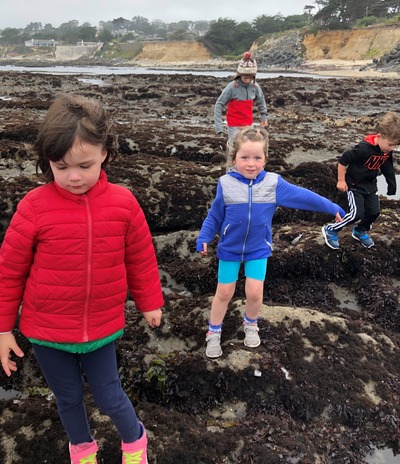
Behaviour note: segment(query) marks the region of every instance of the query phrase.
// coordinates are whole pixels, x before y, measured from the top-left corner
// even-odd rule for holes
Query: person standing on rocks
[[[257,64],[250,52],[246,52],[243,57],[239,62],[234,80],[225,87],[217,100],[214,110],[214,114],[215,130],[217,134],[223,134],[224,130],[223,117],[223,113],[226,107],[226,118],[228,129],[228,152],[233,142],[236,132],[241,128],[253,125],[253,104],[256,103],[261,119],[261,127],[266,128],[268,124],[267,117],[267,108],[264,95],[260,85],[256,82]]]
[[[49,109],[34,145],[37,156],[37,172],[41,171],[47,183],[31,191],[21,200],[8,228],[0,252],[0,361],[7,376],[18,369],[11,357],[12,352],[18,357],[25,356],[12,333],[22,301],[19,325],[21,333],[30,341],[44,376],[55,396],[59,415],[68,437],[71,464],[97,463],[98,446],[91,433],[84,402],[83,371],[89,384],[95,403],[114,423],[121,438],[122,463],[147,464],[147,441],[146,432],[120,382],[116,357],[115,341],[123,334],[125,323],[124,309],[128,290],[150,327],[157,327],[161,323],[163,299],[155,252],[145,216],[136,199],[128,189],[108,182],[104,169],[116,153],[115,143],[110,131],[108,116],[97,100],[67,95],[56,99]]]
[[[272,252],[272,220],[277,206],[314,211],[332,215],[339,221],[344,213],[342,208],[323,197],[307,189],[296,186],[285,181],[280,175],[263,170],[267,160],[268,146],[268,134],[265,129],[244,128],[236,134],[231,151],[232,158],[235,164],[233,168],[219,179],[216,196],[199,233],[196,244],[196,251],[205,256],[208,252],[208,245],[218,233],[219,235],[217,254],[219,261],[217,289],[212,302],[208,331],[206,335],[206,355],[210,358],[216,358],[222,355],[221,342],[222,324],[230,301],[233,297],[240,267],[244,263],[246,304],[243,322],[245,347],[255,348],[261,344],[257,322],[263,299],[263,291],[268,259]]]
[[[375,134],[369,135],[353,148],[343,153],[338,163],[338,176],[337,187],[339,191],[347,193],[348,205],[348,211],[341,222],[326,225],[322,227],[322,233],[328,248],[339,249],[340,245],[338,237],[339,231],[348,225],[358,221],[352,230],[352,237],[361,243],[363,247],[370,248],[374,246],[374,242],[368,233],[372,228],[373,223],[380,216],[380,208],[377,184],[377,177],[381,172],[386,180],[388,186],[387,195],[396,195],[396,180],[393,162],[393,151],[400,142],[400,115],[389,111],[378,124]]]

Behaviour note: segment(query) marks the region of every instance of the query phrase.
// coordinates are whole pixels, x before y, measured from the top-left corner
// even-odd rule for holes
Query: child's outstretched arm
[[[17,357],[23,357],[24,353],[18,345],[13,334],[11,333],[4,334],[0,334],[0,358],[2,367],[8,377],[10,377],[12,371],[17,371],[16,363],[10,359],[10,351],[14,352]]]
[[[294,185],[286,181],[278,175],[273,174],[277,177],[276,200],[276,204],[279,206],[312,211],[323,213],[342,218],[346,213],[340,206],[332,202],[328,199],[308,189]]]
[[[143,311],[143,315],[149,326],[153,328],[156,327],[160,326],[162,314],[162,310],[161,309],[158,309],[150,311],[144,312]]]

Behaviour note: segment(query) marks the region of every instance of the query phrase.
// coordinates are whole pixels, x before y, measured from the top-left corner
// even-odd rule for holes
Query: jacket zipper
[[[244,256],[246,243],[249,231],[250,225],[251,216],[252,200],[252,191],[253,179],[251,179],[249,185],[249,191],[248,196],[249,194],[248,211],[248,220],[246,232],[243,244],[242,251],[241,261],[243,262],[244,260]]]
[[[91,212],[88,197],[84,194],[84,201],[87,214],[87,226],[88,240],[87,242],[88,246],[87,253],[86,286],[84,307],[83,322],[83,341],[86,342],[89,340],[88,333],[88,319],[90,300],[91,295],[92,273],[92,267],[93,245],[93,229]]]

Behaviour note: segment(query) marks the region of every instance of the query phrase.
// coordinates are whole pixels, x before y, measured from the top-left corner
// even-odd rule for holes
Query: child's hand
[[[162,314],[162,310],[160,309],[159,309],[151,311],[143,312],[143,315],[149,326],[153,328],[156,327],[160,326]]]
[[[0,359],[3,369],[8,377],[10,377],[12,371],[17,371],[16,363],[10,359],[10,352],[12,351],[19,357],[23,357],[24,355],[23,351],[20,348],[16,342],[14,335],[11,333],[7,334],[0,334]]]
[[[341,216],[339,212],[337,212],[335,217],[335,221],[336,223],[338,222],[342,222],[343,218]]]
[[[344,181],[338,181],[337,184],[337,188],[339,191],[346,192],[348,191],[348,187],[346,182]]]
[[[204,243],[203,241],[203,250],[199,252],[201,254],[199,255],[206,256],[207,254],[207,243]]]

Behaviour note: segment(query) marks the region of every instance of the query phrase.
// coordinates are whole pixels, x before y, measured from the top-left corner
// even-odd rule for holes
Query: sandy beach
[[[358,77],[365,78],[400,78],[400,73],[396,72],[385,72],[377,70],[364,68],[372,64],[372,60],[348,60],[323,59],[319,60],[308,60],[299,68],[295,70],[287,69],[259,69],[260,72],[290,72],[295,71],[324,76],[356,78]],[[163,68],[184,70],[185,69],[192,69],[225,70],[234,72],[237,62],[218,59],[213,60],[203,61],[170,62],[162,61],[140,60],[142,61],[132,63],[138,66],[150,68]]]
[[[323,60],[307,61],[304,67],[308,72],[319,75],[324,76],[358,78],[356,77],[367,78],[399,78],[400,74],[396,72],[383,72],[370,69],[364,70],[364,67],[371,64],[373,60],[356,60],[352,61],[344,60],[339,60],[325,59]]]

